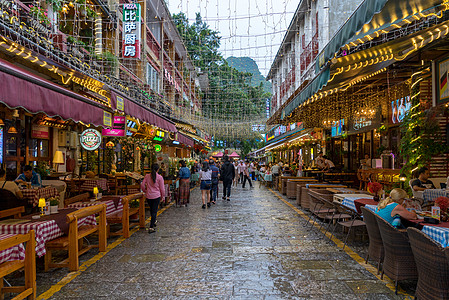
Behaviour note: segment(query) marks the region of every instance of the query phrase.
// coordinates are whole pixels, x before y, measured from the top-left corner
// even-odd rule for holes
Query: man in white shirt
[[[325,169],[325,157],[323,156],[323,152],[320,152],[318,157],[316,158],[315,163],[316,161],[316,166],[320,169]]]
[[[325,156],[324,157],[324,164],[325,168],[323,169],[328,170],[330,171],[335,170],[335,164]]]

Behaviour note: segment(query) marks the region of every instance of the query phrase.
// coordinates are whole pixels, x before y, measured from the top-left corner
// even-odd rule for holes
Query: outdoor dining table
[[[23,189],[21,190],[24,197],[28,202],[29,203],[33,205],[33,207],[37,206],[40,198],[44,198],[47,199],[53,197],[59,197],[59,192],[55,187],[51,186],[46,187],[34,189],[33,188],[29,189]]]
[[[125,196],[104,196],[101,198],[96,200],[92,199],[93,201],[76,202],[68,205],[68,207],[79,208],[88,207],[103,203],[106,204],[106,216],[110,215],[123,210],[123,205],[122,201],[119,201]]]
[[[12,247],[6,249],[2,251],[0,251],[0,264],[4,263],[5,262],[17,260],[24,260],[25,258],[25,248],[23,244],[19,244]],[[0,234],[0,240],[3,240],[15,236],[15,234]]]
[[[434,201],[439,197],[443,196],[445,197],[449,197],[449,190],[443,189],[427,189],[423,191],[423,198],[425,202]]]
[[[75,208],[70,208],[66,209],[59,209],[59,213],[55,214],[43,216],[39,219],[33,219],[30,215],[17,219],[11,219],[0,221],[0,234],[26,234],[31,230],[35,230],[36,246],[36,254],[40,257],[44,256],[46,252],[45,246],[46,242],[66,234],[65,232],[66,218],[67,214],[76,210]],[[97,225],[95,217],[92,215],[78,220],[78,226],[85,225]]]
[[[449,245],[449,222],[440,222],[439,224],[435,224],[425,223],[423,219],[419,219],[417,220],[409,220],[405,221],[416,225],[417,223],[417,228],[421,229],[421,231],[437,242],[443,247],[448,247]]]
[[[80,185],[80,190],[85,191],[93,191],[93,188],[96,187],[103,190],[105,192],[109,191],[107,179],[105,178],[95,178],[89,179],[85,178],[87,179],[79,179],[83,182]]]
[[[358,211],[356,206],[355,201],[362,199],[373,199],[373,196],[366,194],[345,194],[345,195],[342,201],[341,202],[342,205],[354,211]]]

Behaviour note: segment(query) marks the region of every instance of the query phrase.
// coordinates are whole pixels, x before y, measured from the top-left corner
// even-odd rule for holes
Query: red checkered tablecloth
[[[35,230],[36,244],[36,253],[40,258],[46,254],[45,244],[46,242],[61,236],[64,234],[60,229],[54,220],[48,220],[46,221],[29,221],[25,223],[17,224],[0,224],[0,234],[26,234],[31,230]],[[92,215],[78,220],[78,226],[85,225],[97,225],[96,220],[94,215]]]
[[[4,262],[16,260],[24,260],[25,258],[25,248],[22,243],[9,248],[2,251],[0,251],[0,264]],[[7,238],[12,237],[15,235],[13,234],[0,234],[0,240],[3,240]]]
[[[92,192],[94,187],[96,187],[101,188],[104,192],[108,192],[109,190],[106,178],[101,178],[97,179],[85,179],[81,185],[80,189],[84,191],[87,191]]]
[[[106,215],[109,215],[123,210],[123,205],[121,201],[118,202],[117,208],[115,207],[114,200],[111,199],[113,196],[108,196],[106,197],[110,199],[104,200],[100,200],[91,202],[78,202],[68,205],[68,207],[72,207],[77,208],[87,207],[103,203],[106,204]],[[120,198],[123,196],[118,196],[116,197]]]
[[[58,191],[55,187],[51,186],[47,186],[47,187],[36,189],[24,189],[23,188],[22,193],[24,197],[28,202],[34,206],[37,206],[40,198],[44,198],[47,199],[51,197],[59,197],[60,195]]]

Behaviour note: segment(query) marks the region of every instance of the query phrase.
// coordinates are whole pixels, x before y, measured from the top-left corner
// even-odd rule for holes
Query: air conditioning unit
[[[70,140],[69,142],[70,148],[75,149],[78,145],[78,133],[76,132],[71,132],[70,135]]]

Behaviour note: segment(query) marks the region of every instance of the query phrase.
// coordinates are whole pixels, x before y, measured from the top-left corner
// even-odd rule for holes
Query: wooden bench
[[[79,256],[91,249],[91,248],[98,247],[100,252],[105,252],[107,244],[106,233],[106,204],[99,204],[93,206],[82,208],[67,215],[67,222],[69,225],[69,234],[47,242],[45,246],[46,247],[45,264],[45,272],[50,268],[57,267],[68,267],[72,272],[79,270]],[[94,214],[99,214],[99,224],[95,225],[85,225],[78,227],[78,219],[80,219]],[[68,258],[59,263],[52,262],[52,250],[68,250]],[[99,240],[99,244],[95,245],[83,246],[83,238],[98,231]]]
[[[121,199],[123,206],[123,210],[109,215],[107,216],[108,230],[108,234],[113,235],[123,235],[124,238],[129,238],[130,234],[130,226],[138,223],[130,223],[130,216],[138,214],[139,216],[139,222],[138,224],[140,228],[145,228],[145,199],[144,194],[141,192],[126,196]],[[110,232],[109,224],[119,224],[122,223],[122,229],[116,232]],[[130,207],[129,205],[131,201],[137,199],[139,200],[139,207]]]
[[[26,212],[25,211],[25,207],[24,206],[20,206],[20,207],[13,208],[0,211],[0,219],[10,217],[12,216],[15,219],[20,218],[22,213]]]
[[[68,205],[73,204],[71,203],[82,202],[88,201],[91,197],[89,193],[87,192],[85,193],[74,196],[70,198],[65,199],[64,203],[64,207],[68,207]]]
[[[0,265],[0,287],[1,291],[0,296],[2,300],[5,293],[15,293],[19,294],[14,299],[36,299],[36,272],[35,251],[36,243],[34,230],[30,230],[27,234],[19,235],[14,236],[0,241],[0,251],[2,251],[22,243],[26,243],[25,250],[25,260],[17,260],[5,262]],[[3,287],[3,278],[7,275],[19,270],[24,268],[25,274],[25,282],[24,286],[19,286]]]

